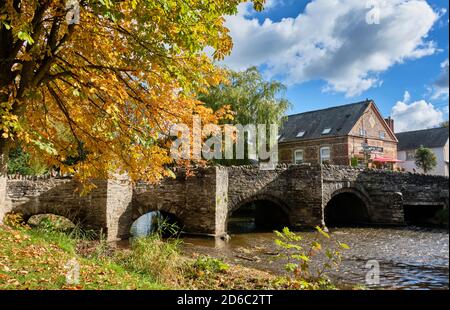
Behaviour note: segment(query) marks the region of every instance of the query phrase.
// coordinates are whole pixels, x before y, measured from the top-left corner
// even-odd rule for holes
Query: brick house
[[[392,169],[397,161],[397,147],[398,141],[394,133],[394,124],[392,119],[384,119],[372,99],[361,102],[288,116],[280,131],[279,142],[279,162],[284,163],[328,163],[338,165],[363,165],[371,163],[377,166],[390,166]]]

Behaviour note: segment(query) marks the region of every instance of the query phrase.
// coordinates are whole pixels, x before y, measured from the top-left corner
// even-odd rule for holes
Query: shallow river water
[[[349,288],[360,285],[375,289],[449,289],[449,237],[448,230],[410,227],[400,228],[347,228],[331,229],[331,233],[334,238],[349,245],[351,250],[344,251],[343,261],[339,271],[334,271],[329,274],[330,278],[342,288]],[[189,254],[195,253],[206,254],[223,259],[226,261],[270,272],[274,274],[283,274],[283,267],[286,262],[276,257],[280,250],[274,244],[275,237],[273,233],[247,233],[231,235],[230,242],[205,238],[183,237],[183,250]],[[366,267],[367,262],[376,260],[379,265],[379,283],[367,285],[366,278],[373,279],[370,267]],[[318,234],[314,232],[299,232],[305,244],[318,239]],[[322,240],[323,244],[326,248],[326,241]]]

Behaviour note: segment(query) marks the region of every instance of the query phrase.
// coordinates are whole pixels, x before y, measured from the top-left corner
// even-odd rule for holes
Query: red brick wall
[[[280,143],[279,148],[279,159],[281,163],[294,163],[294,154],[295,150],[304,150],[304,163],[318,164],[320,161],[320,148],[328,146],[331,147],[331,164],[340,165],[349,165],[348,143],[347,136],[342,137],[334,137],[332,138],[303,141],[287,143]]]

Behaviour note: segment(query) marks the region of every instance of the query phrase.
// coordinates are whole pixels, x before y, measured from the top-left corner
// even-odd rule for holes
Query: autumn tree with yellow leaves
[[[0,0],[0,154],[5,155],[12,144],[19,142],[26,151],[65,172],[73,173],[82,180],[106,177],[112,172],[127,172],[133,180],[155,181],[171,172],[166,168],[172,161],[169,155],[169,140],[165,139],[172,125],[179,122],[191,124],[193,115],[201,116],[203,122],[214,123],[224,116],[225,110],[213,111],[195,99],[199,94],[222,81],[222,72],[204,52],[208,46],[214,50],[213,59],[222,60],[232,50],[232,41],[224,24],[224,16],[237,13],[237,7],[243,0],[82,0]],[[255,9],[261,10],[265,0],[253,0]],[[69,165],[67,158],[83,159]],[[79,13],[73,9],[79,3]]]

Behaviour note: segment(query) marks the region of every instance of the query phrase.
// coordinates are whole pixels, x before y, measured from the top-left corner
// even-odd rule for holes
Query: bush
[[[312,290],[323,289],[336,289],[327,276],[327,272],[333,269],[337,269],[341,262],[341,250],[349,249],[349,246],[336,240],[331,240],[330,235],[323,231],[320,227],[315,227],[319,235],[332,241],[331,246],[324,250],[322,246],[318,241],[314,241],[309,244],[302,244],[302,237],[292,232],[288,228],[284,228],[282,232],[275,231],[277,238],[274,243],[286,251],[279,256],[286,258],[289,262],[284,266],[290,277],[283,283],[277,283],[295,289],[308,289]]]
[[[421,146],[420,148],[416,150],[415,157],[415,163],[417,167],[422,169],[425,174],[429,172],[435,168],[437,164],[437,160],[436,156],[432,150],[428,148]]]

